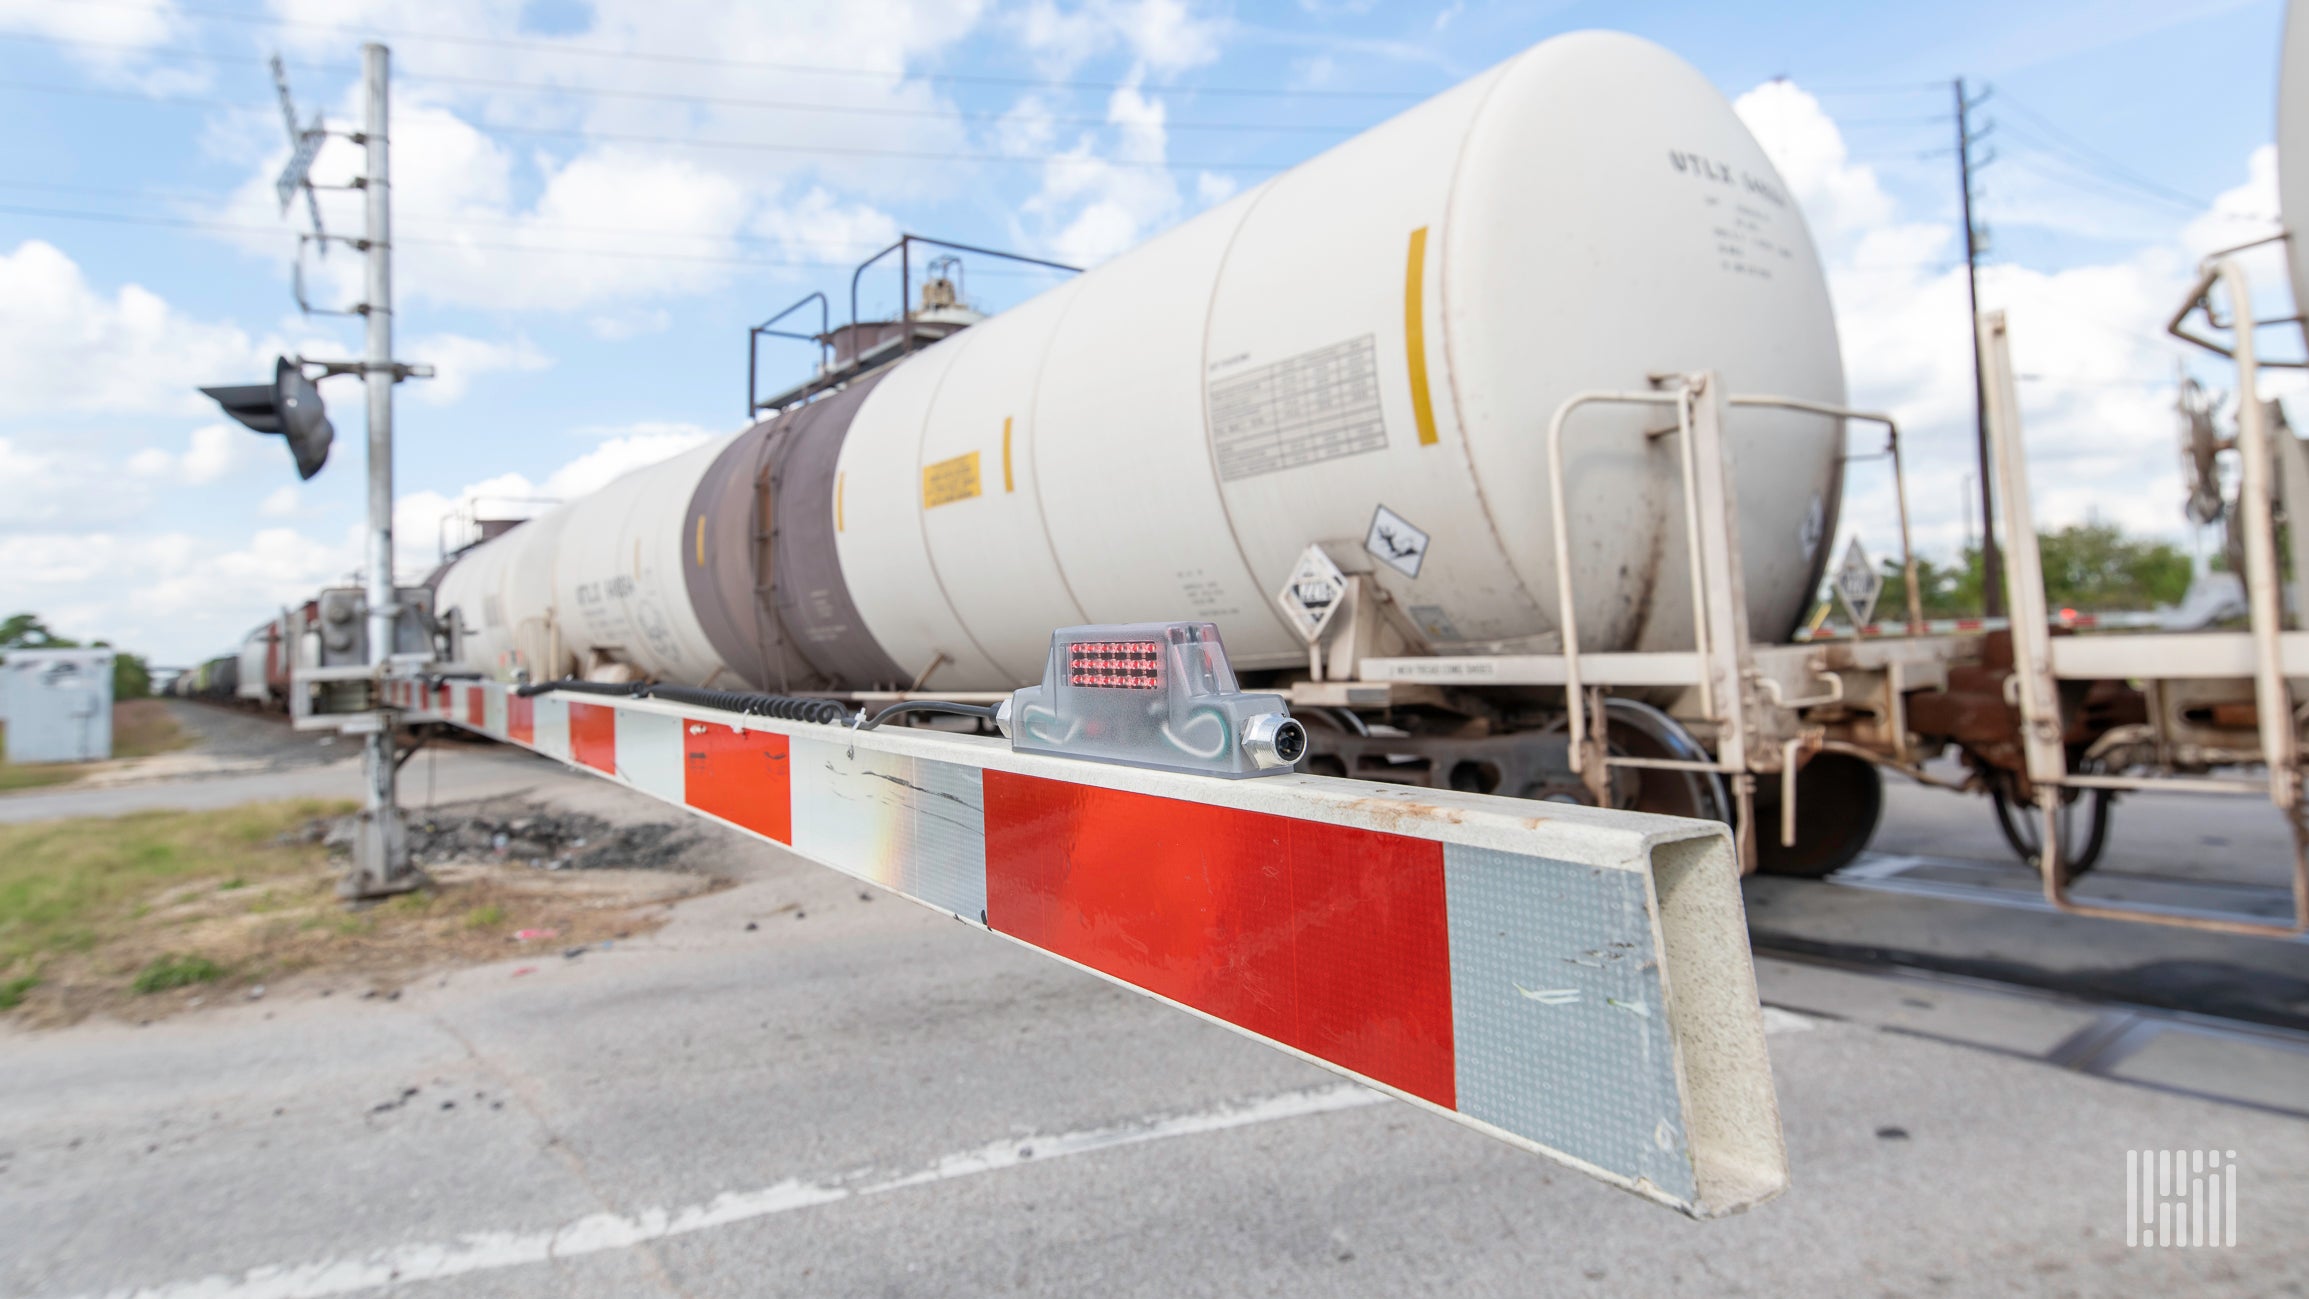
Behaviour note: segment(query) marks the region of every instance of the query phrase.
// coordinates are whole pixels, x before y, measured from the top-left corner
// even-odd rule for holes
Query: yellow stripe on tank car
[[[844,531],[843,516],[843,490],[846,473],[837,473],[835,505],[837,532]]]
[[[699,567],[704,568],[706,562],[705,551],[705,539],[706,519],[702,513],[698,518],[696,532],[696,562]]]
[[[1003,482],[1005,494],[1014,492],[1012,445],[1013,421],[1012,417],[1005,417],[1003,428],[1002,449]]]
[[[1428,227],[1421,227],[1411,232],[1407,263],[1405,301],[1406,350],[1412,401],[1418,440],[1421,445],[1433,445],[1439,441],[1432,407],[1424,343],[1423,280]]]

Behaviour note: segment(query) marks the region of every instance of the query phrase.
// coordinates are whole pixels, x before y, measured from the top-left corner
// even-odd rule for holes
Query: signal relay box
[[[1043,683],[1018,690],[1000,707],[995,721],[1016,750],[1236,778],[1290,773],[1307,749],[1307,737],[1280,694],[1240,692],[1214,623],[1186,622],[1073,627],[1054,631]]]

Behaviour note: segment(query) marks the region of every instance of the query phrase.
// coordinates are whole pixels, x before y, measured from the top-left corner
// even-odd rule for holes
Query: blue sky
[[[862,0],[836,5],[650,0],[0,0],[0,563],[0,613],[36,609],[72,635],[109,637],[174,664],[218,651],[273,607],[353,569],[362,498],[358,392],[331,382],[340,453],[319,479],[298,486],[281,445],[223,424],[192,386],[260,378],[276,350],[338,355],[358,346],[354,322],[298,316],[287,290],[293,239],[269,192],[286,147],[263,58],[281,51],[301,104],[352,124],[359,40],[377,34],[394,47],[401,354],[444,373],[400,390],[401,562],[422,568],[458,500],[568,495],[738,423],[745,328],[814,288],[846,300],[849,265],[903,229],[1093,263],[1552,34],[1594,26],[1630,30],[1676,50],[1736,100],[1804,203],[1832,272],[1855,400],[1891,408],[1911,426],[1920,539],[1943,552],[1960,542],[1969,397],[1946,81],[1960,73],[1992,84],[1997,160],[1982,178],[1995,261],[1983,298],[2013,311],[2044,516],[2098,516],[2184,539],[2167,409],[2178,350],[2155,335],[2197,254],[2267,227],[2280,6],[2274,3],[1645,4],[1008,2]],[[970,297],[998,309],[1050,281],[971,264]],[[343,249],[307,269],[315,305],[352,300],[356,260]],[[1889,498],[1857,478],[1847,519],[1881,553]],[[356,160],[340,143],[315,174],[342,179]],[[331,196],[332,229],[358,228],[349,196]],[[774,377],[798,370],[800,349],[764,354]],[[888,280],[866,306],[894,304]]]

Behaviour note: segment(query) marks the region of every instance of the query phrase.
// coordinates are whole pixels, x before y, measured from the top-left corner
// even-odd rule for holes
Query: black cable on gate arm
[[[961,715],[992,721],[998,716],[999,705],[978,705],[947,701],[917,700],[896,703],[884,708],[870,718],[859,722],[855,729],[874,729],[895,716],[910,712],[929,712]]]
[[[515,692],[522,697],[532,697],[539,694],[556,691],[618,697],[644,697],[648,690],[646,683],[604,683],[565,678],[558,680],[533,683],[517,687]]]
[[[647,697],[773,719],[838,726],[847,714],[842,705],[831,699],[804,698],[671,685],[647,687]]]
[[[515,692],[525,698],[552,691],[616,697],[650,698],[754,716],[824,725],[840,725],[850,721],[855,729],[873,729],[905,713],[946,713],[992,721],[996,718],[999,706],[932,700],[905,701],[887,706],[871,717],[854,721],[841,703],[825,698],[805,698],[674,685],[653,685],[646,683],[599,683],[568,678],[519,686]]]

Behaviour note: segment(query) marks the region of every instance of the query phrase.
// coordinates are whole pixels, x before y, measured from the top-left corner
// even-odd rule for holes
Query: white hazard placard
[[[1318,642],[1346,592],[1346,578],[1320,546],[1310,545],[1302,554],[1286,586],[1278,595],[1278,602],[1299,634],[1311,644]]]
[[[1867,554],[1857,536],[1851,539],[1833,580],[1835,593],[1852,619],[1856,629],[1869,625],[1884,584],[1883,575]]]
[[[1429,546],[1429,535],[1382,504],[1377,508],[1364,544],[1370,554],[1408,578],[1417,579]]]

